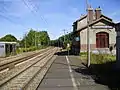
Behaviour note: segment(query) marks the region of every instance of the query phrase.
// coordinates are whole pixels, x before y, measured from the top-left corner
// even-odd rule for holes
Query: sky
[[[86,0],[0,0],[0,37],[2,37],[6,35],[7,34],[11,34],[15,36],[18,40],[22,39],[26,32],[27,34],[28,32],[31,28],[38,31],[47,31],[51,39],[56,39],[64,34],[63,30],[65,29],[66,30],[65,34],[66,33],[72,32],[72,26],[73,22],[80,18],[81,14],[86,14]],[[120,0],[88,0],[89,3],[92,7],[94,9],[100,6],[103,14],[113,19],[114,22],[116,23],[120,21]]]

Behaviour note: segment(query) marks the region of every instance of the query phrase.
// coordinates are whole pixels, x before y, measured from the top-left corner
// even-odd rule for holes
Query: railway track
[[[0,90],[35,90],[44,76],[47,71],[52,63],[54,59],[51,59],[56,51],[58,49],[56,48],[52,48],[54,49],[47,50],[47,51],[42,53],[42,54],[37,55],[36,58],[33,58],[30,60],[17,66],[13,69],[10,70],[6,73],[4,73],[0,74]]]
[[[2,58],[0,58],[0,63],[2,63],[4,61],[8,61],[12,59],[17,59],[19,57],[23,57],[34,54],[35,53],[40,52],[45,50],[46,49],[42,49],[40,50],[28,52],[26,52],[13,56]],[[49,49],[51,47],[46,48]]]
[[[45,49],[35,52],[28,53],[27,55],[19,56],[20,57],[11,58],[7,60],[4,61],[4,59],[1,63],[0,61],[0,71],[1,71],[8,68],[11,69],[15,67],[15,65],[26,61],[33,57],[37,56],[35,55],[39,55],[39,54],[44,52],[52,48],[48,48],[46,49]]]

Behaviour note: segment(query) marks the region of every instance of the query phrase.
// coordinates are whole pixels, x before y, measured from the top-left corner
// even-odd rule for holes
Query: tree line
[[[5,41],[10,42],[18,42],[20,47],[26,47],[27,48],[35,46],[35,47],[44,46],[48,46],[50,42],[50,38],[47,32],[48,31],[38,31],[31,29],[30,29],[28,33],[27,33],[23,36],[22,40],[16,40],[18,39],[14,36],[10,34],[5,35],[4,37],[0,38],[0,41],[4,41],[7,42]]]
[[[68,43],[71,45],[72,43],[73,37],[73,33],[71,33],[73,32],[69,33],[60,37],[59,38],[55,40],[51,40],[51,44],[52,46],[56,46],[66,48]]]
[[[20,43],[19,44],[19,47],[24,48],[36,47],[45,46],[54,46],[66,48],[68,42],[70,45],[72,43],[73,35],[72,33],[68,33],[68,34],[62,36],[55,40],[50,40],[50,38],[47,32],[48,31],[38,31],[31,29],[30,29],[28,33],[25,33],[22,39],[23,40],[16,40],[18,39],[14,36],[10,34],[7,35],[1,38],[0,37],[0,41],[16,42]]]
[[[38,47],[43,45],[44,46],[48,46],[50,41],[50,38],[47,32],[48,31],[36,31],[32,29],[28,32],[28,33],[24,35],[23,39],[21,40],[20,45],[22,47],[26,47],[24,46],[29,47],[33,46]]]

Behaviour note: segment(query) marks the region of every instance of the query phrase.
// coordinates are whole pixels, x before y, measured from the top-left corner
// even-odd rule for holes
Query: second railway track
[[[51,49],[39,55],[35,58],[34,59],[29,61],[17,66],[16,68],[12,69],[6,73],[1,73],[0,76],[0,90],[28,90],[26,89],[31,90],[35,90],[35,89],[37,86],[38,85],[40,80],[36,82],[35,79],[38,78],[36,79],[40,78],[38,79],[42,78],[41,76],[44,74],[45,74],[46,68],[46,67],[48,68],[52,62],[50,59],[51,59],[55,52],[56,52],[57,48],[53,48],[55,49]],[[39,74],[43,74],[41,75],[39,76],[41,77],[37,77]],[[31,83],[31,82],[35,84],[34,85],[32,84]],[[30,86],[33,85],[32,87]],[[35,88],[33,88],[34,86]],[[47,65],[49,66],[46,66]]]
[[[13,58],[0,62],[0,71],[1,71],[8,68],[11,69],[15,67],[15,65],[28,60],[33,57],[35,57],[35,56],[40,54],[41,53],[45,52],[51,48],[48,48],[37,52],[31,53],[27,55],[21,57]]]

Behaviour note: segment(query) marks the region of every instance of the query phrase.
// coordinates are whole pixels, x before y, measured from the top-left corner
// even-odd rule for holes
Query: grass
[[[91,64],[103,64],[108,62],[112,62],[116,61],[116,56],[115,56],[108,54],[95,54],[91,53]],[[87,61],[87,53],[86,52],[82,52],[81,54],[80,52],[80,59],[83,60]]]
[[[112,62],[116,60],[116,57],[112,55],[105,54],[101,54],[95,55],[97,54],[91,54],[91,64],[103,64],[108,62]]]
[[[43,49],[49,46],[42,46],[38,47],[32,46],[33,47],[25,48],[17,48],[16,53],[19,54],[25,52],[33,51]]]
[[[116,61],[116,56],[115,56],[108,54],[95,54],[91,53],[90,66],[89,68],[92,73],[102,74],[105,73],[103,74],[110,72],[112,70],[113,66]],[[87,53],[80,53],[80,58],[85,65],[87,65]]]
[[[86,69],[90,72],[88,75],[92,75],[94,76],[93,80],[94,79],[96,83],[106,85],[111,89],[109,90],[120,90],[120,80],[119,75],[120,77],[120,71],[116,71],[115,69],[116,61],[116,56],[115,56],[108,54],[95,54],[91,53],[91,64],[89,68]],[[80,58],[85,65],[86,65],[87,59],[87,53],[80,53]]]

